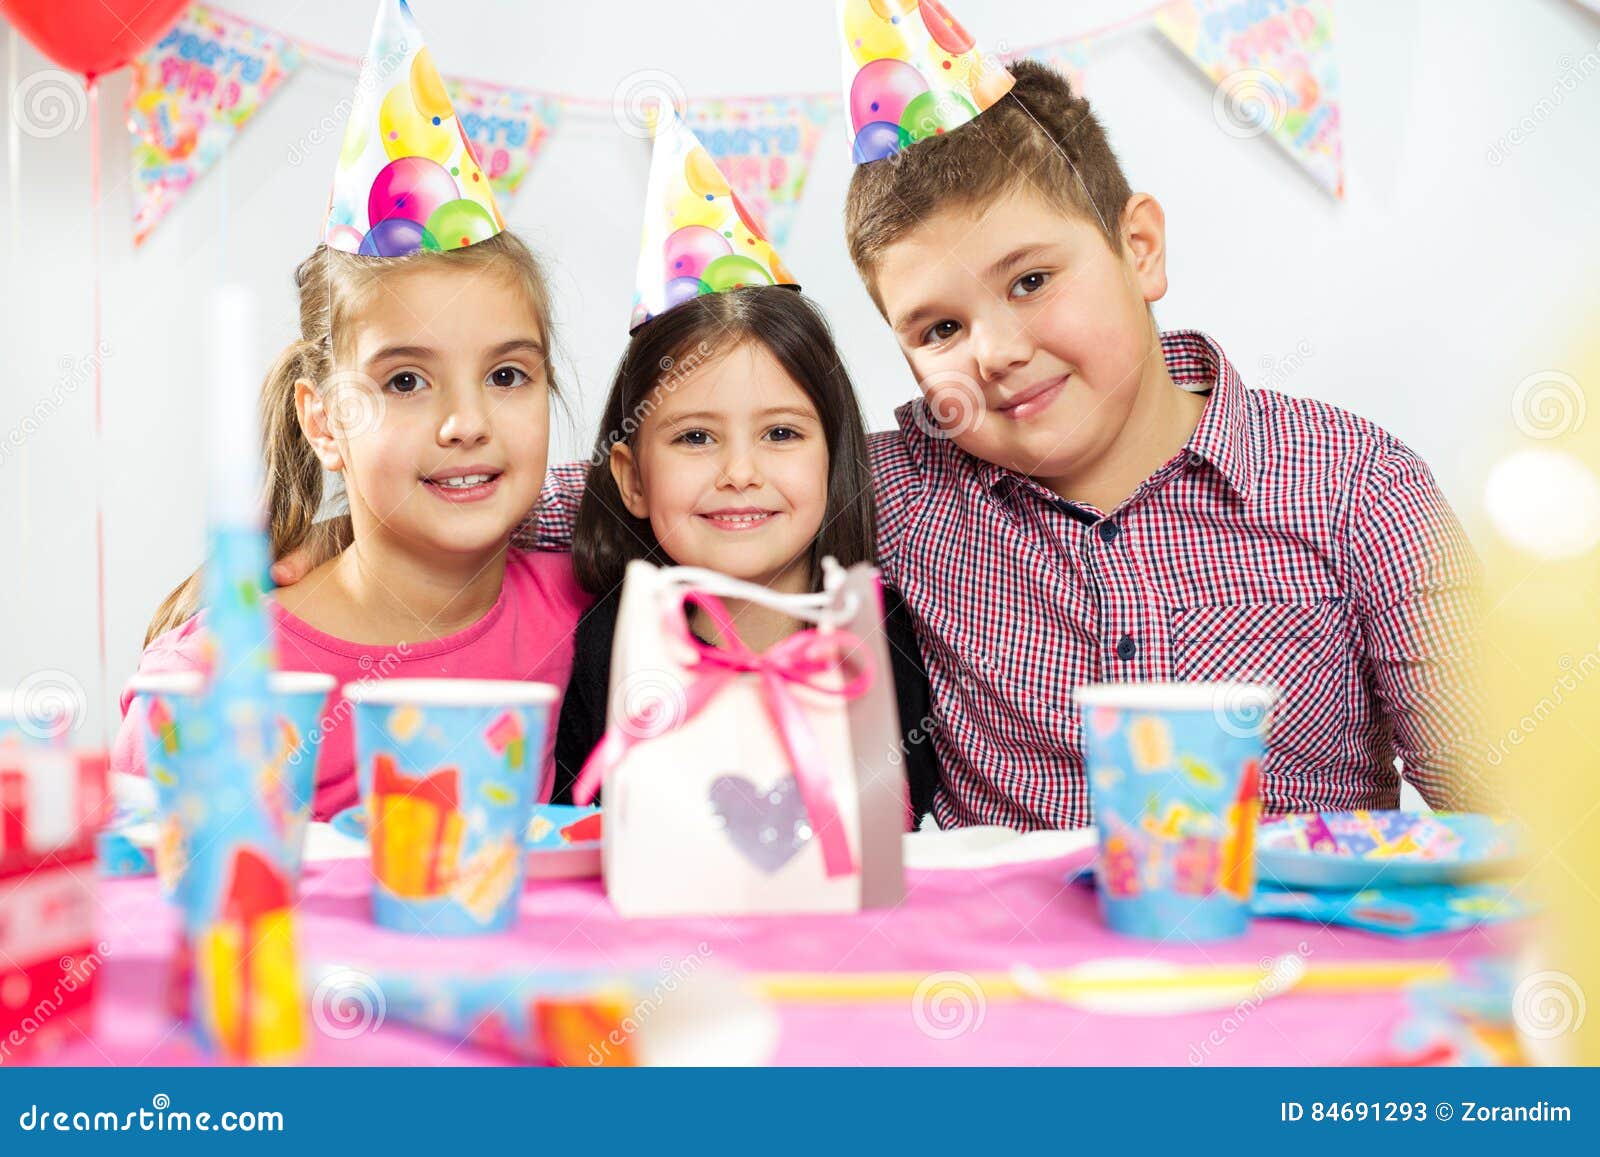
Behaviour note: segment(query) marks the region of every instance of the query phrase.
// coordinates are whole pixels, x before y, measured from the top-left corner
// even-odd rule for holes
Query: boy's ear
[[[637,461],[630,445],[619,441],[612,444],[609,457],[609,468],[625,507],[636,518],[645,519],[649,517],[648,504],[645,499]]]
[[[302,378],[295,382],[295,403],[301,429],[324,468],[331,472],[341,472],[344,468],[342,452],[332,432],[331,423],[320,392],[311,380]]]
[[[1136,193],[1129,200],[1123,211],[1122,232],[1123,242],[1131,258],[1132,270],[1144,300],[1152,304],[1165,296],[1168,285],[1165,263],[1165,227],[1164,212],[1158,201],[1150,194]]]

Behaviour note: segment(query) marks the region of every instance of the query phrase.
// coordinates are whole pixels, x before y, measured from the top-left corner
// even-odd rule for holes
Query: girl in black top
[[[612,646],[624,569],[633,559],[709,568],[787,594],[819,590],[822,558],[831,556],[844,566],[871,560],[874,530],[865,433],[853,389],[821,311],[794,289],[770,285],[699,296],[658,316],[636,332],[616,373],[576,521],[573,558],[578,581],[598,598],[578,627],[571,679],[562,705],[557,734],[555,802],[569,802],[577,774],[605,731]],[[940,772],[928,733],[934,724],[925,673],[908,612],[898,594],[885,588],[885,629],[900,717],[902,757],[916,819],[929,811]],[[745,644],[764,651],[805,625],[769,607],[724,599]],[[690,629],[707,644],[721,644],[715,628],[691,611]]]

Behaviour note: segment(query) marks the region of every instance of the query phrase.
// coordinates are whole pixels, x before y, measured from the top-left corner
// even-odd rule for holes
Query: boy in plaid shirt
[[[1082,826],[1092,821],[1073,686],[1104,681],[1263,680],[1281,689],[1261,781],[1267,811],[1397,807],[1400,783],[1394,760],[1433,807],[1466,806],[1474,797],[1476,557],[1424,462],[1375,424],[1320,402],[1246,388],[1216,342],[1197,331],[1158,332],[1149,306],[1167,291],[1164,215],[1154,197],[1132,192],[1096,118],[1060,75],[1040,64],[1017,62],[1014,89],[971,123],[856,169],[845,215],[852,259],[896,337],[924,395],[897,411],[899,429],[872,437],[880,564],[911,610],[931,682],[937,751],[946,776],[933,810],[941,826],[993,823],[1021,829]],[[553,468],[537,524],[541,545],[567,546],[583,467]]]

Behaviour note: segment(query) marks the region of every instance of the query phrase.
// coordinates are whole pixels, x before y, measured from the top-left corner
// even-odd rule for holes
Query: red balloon
[[[33,46],[60,65],[91,79],[121,67],[154,45],[190,0],[0,0],[0,11]]]

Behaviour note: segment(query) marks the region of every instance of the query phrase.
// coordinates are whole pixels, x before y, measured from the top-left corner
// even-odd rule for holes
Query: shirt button
[[[1124,635],[1117,644],[1116,651],[1117,657],[1125,661],[1130,660],[1137,654],[1137,644],[1131,635]]]
[[[1115,523],[1109,520],[1101,522],[1098,528],[1099,535],[1104,542],[1109,543],[1113,542],[1118,536],[1120,532],[1120,527]]]

